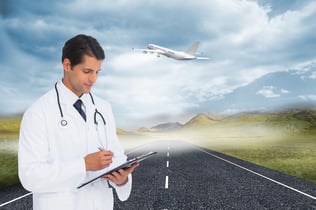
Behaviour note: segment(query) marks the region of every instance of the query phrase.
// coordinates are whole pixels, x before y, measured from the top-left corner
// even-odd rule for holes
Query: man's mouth
[[[90,88],[94,85],[92,84],[86,84],[84,85],[88,88]]]

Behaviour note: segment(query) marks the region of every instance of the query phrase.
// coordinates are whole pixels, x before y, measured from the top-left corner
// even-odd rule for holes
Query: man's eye
[[[85,69],[83,69],[83,72],[87,74],[91,72],[91,70]]]

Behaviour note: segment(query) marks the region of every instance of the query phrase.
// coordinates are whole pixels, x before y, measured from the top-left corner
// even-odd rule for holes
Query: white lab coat
[[[84,94],[81,98],[85,106],[87,118],[87,123],[83,120],[78,112],[72,105],[79,98],[59,81],[57,85],[62,110],[65,120],[67,120],[67,126],[61,126],[61,115],[58,106],[55,89],[53,89],[39,99],[24,113],[21,125],[19,143],[18,161],[19,171],[19,177],[22,184],[26,189],[33,192],[33,210],[89,210],[96,209],[100,210],[113,209],[113,193],[107,181],[100,179],[79,189],[76,188],[86,180],[95,176],[95,172],[86,172],[84,158],[89,153],[97,152],[100,146],[106,147],[114,153],[113,162],[110,167],[113,167],[125,161],[126,157],[124,151],[117,138],[116,133],[116,128],[112,112],[111,107],[108,103],[99,98],[94,96],[95,106],[93,105],[89,94]],[[118,186],[113,183],[110,183],[115,190],[121,200],[126,200],[129,196],[131,189],[131,175],[129,175],[127,183],[122,186]],[[98,115],[99,128],[99,139],[94,120],[95,107],[102,114],[106,122],[106,127]]]

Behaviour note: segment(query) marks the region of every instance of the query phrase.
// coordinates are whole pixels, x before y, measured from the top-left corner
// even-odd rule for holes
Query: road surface
[[[120,202],[115,195],[115,210],[146,210],[151,209],[156,210],[174,210],[179,209],[183,210],[216,209],[316,209],[316,185],[298,178],[284,174],[247,162],[181,141],[160,141],[141,146],[127,153],[130,158],[149,151],[158,151],[157,155],[143,161],[133,174],[133,186],[130,198],[124,202]],[[25,191],[19,185],[0,191],[0,209],[32,209],[31,194]],[[19,198],[24,195],[25,197]]]

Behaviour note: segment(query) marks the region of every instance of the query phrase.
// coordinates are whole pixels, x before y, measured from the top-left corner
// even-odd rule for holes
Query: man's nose
[[[98,75],[97,73],[92,73],[89,78],[90,81],[94,83],[96,82]]]

